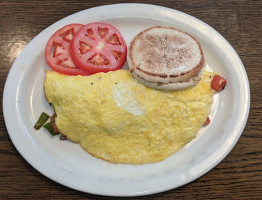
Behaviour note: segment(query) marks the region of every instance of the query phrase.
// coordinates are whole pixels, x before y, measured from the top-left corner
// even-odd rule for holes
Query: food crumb
[[[65,135],[61,134],[60,139],[61,140],[67,140],[67,137]]]

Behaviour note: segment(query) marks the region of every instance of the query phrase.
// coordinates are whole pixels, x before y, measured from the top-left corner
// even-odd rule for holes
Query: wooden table
[[[244,131],[237,144],[232,151],[223,161],[207,174],[193,182],[179,188],[158,194],[141,197],[136,197],[132,199],[218,199],[222,198],[229,199],[262,199],[262,91],[261,93],[262,85],[262,34],[262,20],[261,16],[262,10],[262,1],[235,0],[221,1],[212,0],[208,1],[202,0],[191,1],[187,0],[177,0],[177,1],[165,0],[161,1],[151,0],[149,1],[134,1],[137,2],[155,4],[179,10],[196,17],[210,25],[224,36],[234,48],[239,55],[245,67],[249,78],[251,93],[251,106],[249,118]],[[1,62],[0,67],[0,93],[2,101],[2,93],[8,73],[14,61],[24,47],[39,33],[53,23],[75,12],[97,6],[115,3],[121,3],[121,1],[104,1],[100,0],[92,1],[88,1],[78,0],[70,2],[65,0],[55,1],[46,0],[44,1],[38,1],[28,0],[24,1],[12,0],[8,1],[0,0],[0,58]],[[103,197],[87,194],[70,189],[50,180],[41,174],[28,164],[17,151],[11,141],[5,126],[2,109],[1,108],[0,121],[0,199],[115,199],[111,197]]]

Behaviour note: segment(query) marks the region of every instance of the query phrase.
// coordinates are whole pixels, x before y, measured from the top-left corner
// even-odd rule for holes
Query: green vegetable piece
[[[53,126],[51,122],[47,123],[43,126],[46,130],[48,130],[49,133],[53,136],[60,134],[58,133],[60,132],[55,132]]]
[[[38,120],[34,126],[35,129],[38,130],[43,126],[50,117],[49,115],[44,112],[42,112]]]

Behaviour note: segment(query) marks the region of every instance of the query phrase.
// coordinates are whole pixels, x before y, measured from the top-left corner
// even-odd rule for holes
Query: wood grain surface
[[[224,0],[220,1],[214,0],[179,0],[175,1],[167,0],[160,1],[151,0],[149,1],[124,1],[129,2],[154,4],[176,9],[191,15],[207,23],[223,35],[238,53],[245,67],[249,79],[251,92],[251,104],[249,118],[244,131],[237,144],[226,158],[212,170],[200,178],[182,187],[158,194],[140,197],[134,197],[129,199],[253,199],[262,199],[262,80],[262,22],[261,18],[262,8],[262,1],[240,0]],[[78,11],[97,6],[115,3],[123,3],[123,1],[99,0],[77,0],[73,1],[59,0],[26,1],[10,0],[0,0],[0,7],[0,93],[2,102],[4,85],[9,71],[14,61],[21,51],[37,34],[55,22]],[[12,144],[5,126],[2,109],[1,108],[0,119],[0,199],[102,199],[106,200],[119,198],[97,196],[84,193],[68,188],[50,180],[38,172],[24,160]]]

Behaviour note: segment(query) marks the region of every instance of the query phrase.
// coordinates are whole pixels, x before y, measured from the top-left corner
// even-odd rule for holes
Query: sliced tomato
[[[226,79],[225,79],[222,77],[218,75],[215,75],[212,80],[211,84],[211,88],[212,88],[219,92],[219,91],[223,90],[227,82]]]
[[[86,75],[91,74],[88,72],[78,68],[74,63],[71,58],[69,50],[70,44],[71,41],[76,32],[80,31],[78,30],[84,25],[80,24],[70,24],[60,29],[53,34],[48,41],[46,46],[45,53],[45,58],[48,65],[53,70],[63,74],[72,75]]]
[[[76,33],[71,42],[70,46],[71,56],[74,63],[80,68],[88,71],[92,73],[113,71],[119,69],[124,65],[126,58],[127,51],[127,47],[124,39],[120,32],[116,28],[111,25],[103,23],[91,23],[84,26]]]

